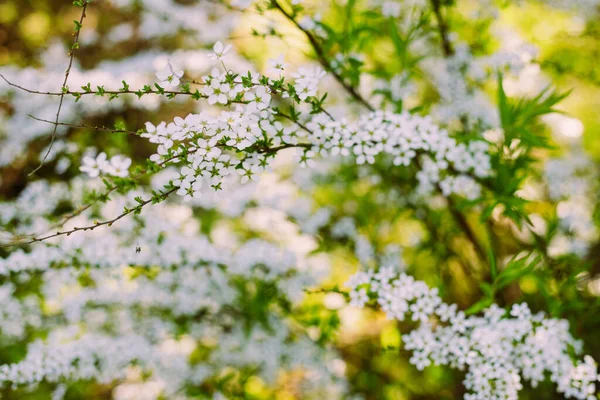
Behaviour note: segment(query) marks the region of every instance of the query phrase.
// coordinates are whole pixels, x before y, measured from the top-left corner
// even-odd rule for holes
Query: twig
[[[156,196],[155,196],[143,201],[136,206],[130,209],[127,209],[122,213],[112,219],[99,222],[97,221],[92,225],[81,227],[74,227],[73,229],[65,231],[59,231],[53,234],[50,234],[46,236],[38,237],[32,239],[28,241],[15,243],[2,244],[0,247],[9,247],[17,245],[26,245],[47,240],[53,238],[66,235],[69,236],[75,232],[92,230],[105,225],[110,226],[119,220],[132,213],[140,211],[146,205],[156,201]],[[179,187],[175,186],[168,191],[160,194],[158,197],[162,200],[166,199],[172,193],[179,189]]]
[[[487,260],[491,263],[495,262],[495,260],[490,260],[486,250],[481,246],[464,215],[459,211],[451,197],[449,195],[447,198],[450,212],[473,245],[476,252],[483,261]],[[454,51],[448,37],[448,27],[447,23],[443,17],[441,10],[441,5],[440,0],[430,0],[431,5],[435,14],[441,39],[442,49],[445,58],[451,57],[454,53]],[[439,185],[436,185],[438,191],[441,192]]]
[[[485,250],[481,245],[477,239],[475,233],[474,233],[465,217],[458,209],[454,203],[453,199],[449,195],[447,198],[450,212],[453,217],[457,222],[462,229],[469,240],[473,245],[474,249],[483,262],[489,259]],[[438,187],[438,192],[442,189]]]
[[[75,50],[80,46],[78,42],[83,21],[86,16],[86,12],[88,1],[84,0],[84,3],[82,7],[82,12],[78,23],[76,27],[74,43],[69,53],[69,62],[61,88],[66,88],[67,83],[73,63]],[[30,176],[36,173],[40,169],[41,169],[50,153],[56,138],[56,134],[61,110],[62,108],[64,97],[64,92],[60,96],[60,100],[55,119],[55,123],[51,137],[51,141],[47,151],[40,163],[41,164],[28,174]]]
[[[279,10],[306,35],[314,49],[320,62],[336,79],[347,90],[349,94],[371,111],[376,110],[372,105],[355,91],[353,87],[347,84],[340,75],[332,71],[322,49],[317,41],[311,33],[307,31],[298,24],[293,17],[284,10],[277,0],[273,0],[274,6]],[[447,196],[450,212],[464,231],[468,238],[472,243],[477,253],[483,260],[487,259],[486,253],[481,247],[464,216],[456,207],[452,199]],[[431,0],[437,17],[442,37],[444,49],[444,53],[448,56],[452,55],[453,51],[447,37],[447,26],[441,14],[439,0]],[[436,186],[437,191],[441,193],[441,188]]]
[[[88,91],[74,91],[66,90],[63,92],[46,92],[34,90],[18,85],[8,80],[4,75],[0,74],[0,76],[8,85],[31,94],[54,96],[61,96],[70,95],[77,97],[88,95],[92,95],[103,96],[104,94],[113,95],[129,94],[142,95],[148,94],[171,95],[180,95],[197,96],[200,98],[207,98],[208,96],[187,91],[175,91],[161,90],[161,91],[152,89],[146,90],[108,90],[96,91],[92,90]]]
[[[55,122],[39,118],[34,116],[30,114],[26,114],[31,118],[38,121],[47,123],[55,125],[65,126],[74,128],[87,129],[95,131],[98,131],[114,133],[125,133],[131,135],[136,135],[139,134],[135,131],[124,130],[118,129],[113,129],[102,126],[90,126],[83,124],[77,125],[79,124],[73,124],[61,122]]]
[[[81,206],[76,210],[69,214],[65,215],[61,221],[52,226],[51,226],[49,230],[53,230],[58,229],[65,225],[68,221],[80,215],[87,210],[99,200],[97,199],[89,203]],[[29,234],[20,236],[27,237],[34,237],[27,242],[23,242],[17,241],[10,243],[0,244],[0,247],[9,247],[21,245],[29,244],[42,240],[36,240],[35,236],[38,234]],[[164,160],[157,165],[161,167],[165,165],[165,164],[178,158],[181,154],[177,154]],[[120,187],[114,186],[103,193],[101,197],[107,197],[112,193]],[[148,172],[148,170],[142,170],[131,179],[136,179],[142,176]],[[188,154],[193,152],[192,150]],[[50,236],[49,238],[54,236]]]
[[[451,57],[454,53],[454,51],[448,37],[448,26],[442,14],[440,0],[430,0],[438,25],[438,28],[440,35],[442,43],[442,49],[445,57]]]
[[[277,0],[272,0],[272,4],[290,21],[300,30],[304,33],[314,50],[321,65],[334,76],[336,80],[340,83],[351,96],[369,110],[374,111],[374,107],[366,100],[350,85],[337,73],[332,69],[325,55],[324,51],[314,36],[310,32],[306,30],[279,4]],[[327,115],[331,117],[328,113]]]
[[[310,134],[312,134],[314,133],[303,124],[296,119],[295,119],[288,115],[284,113],[279,112],[275,115],[278,115],[294,123],[299,127],[306,132]],[[333,122],[333,119],[334,118],[330,117],[332,120]]]
[[[58,223],[50,227],[47,231],[49,231],[62,228],[67,222],[76,217],[80,215],[87,210],[97,202],[94,201],[82,206],[76,210],[71,213],[64,216],[62,220]],[[106,196],[110,195],[113,192],[119,187],[115,186],[103,194]]]
[[[310,143],[300,143],[296,144],[286,144],[275,147],[268,148],[262,149],[258,149],[257,152],[263,154],[274,154],[282,150],[290,148],[305,148],[309,149],[313,147],[314,145]]]
[[[69,236],[75,232],[82,231],[93,230],[100,226],[106,225],[110,226],[115,222],[128,215],[141,209],[145,206],[155,201],[156,196],[153,197],[140,203],[135,207],[127,210],[113,219],[101,222],[96,222],[92,225],[81,227],[76,227],[70,230],[61,231],[43,236],[34,237],[25,241],[16,241],[9,243],[0,244],[0,248],[26,245],[44,241],[59,236]],[[266,148],[258,148],[256,153],[267,154],[274,154],[283,149],[298,147],[305,148],[311,148],[313,145],[309,143],[301,143],[297,144],[284,144],[276,147]],[[58,223],[52,226],[51,230],[57,229],[63,226],[70,220],[80,215],[91,207],[97,201],[94,201],[79,208],[73,212],[67,215]],[[166,199],[169,195],[178,190],[179,186],[175,186],[165,193],[161,193],[158,197],[162,200]],[[176,159],[182,155],[177,154],[162,161],[158,166],[163,166],[167,163]],[[114,186],[104,193],[103,197],[108,195],[118,189],[118,186]],[[148,171],[142,171],[135,177],[139,177]],[[186,154],[194,153],[193,150]],[[25,235],[30,237],[34,235]]]

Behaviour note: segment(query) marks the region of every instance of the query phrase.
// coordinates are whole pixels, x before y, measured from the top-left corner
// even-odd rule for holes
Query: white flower
[[[231,3],[232,6],[237,8],[243,10],[247,8],[251,5],[252,1],[253,0],[232,0]]]
[[[218,147],[216,147],[217,143],[217,138],[214,137],[207,141],[204,139],[198,139],[197,143],[198,145],[198,149],[195,153],[201,156],[206,160],[211,158],[218,157],[221,153],[221,149]]]
[[[151,123],[149,122],[145,122],[146,132],[141,134],[140,136],[144,138],[148,138],[151,143],[160,143],[160,138],[162,130],[165,129],[166,124],[163,122],[157,126],[155,126]]]
[[[491,399],[517,399],[523,381],[528,381],[534,388],[539,382],[548,378],[557,385],[557,392],[565,394],[565,398],[590,399],[595,390],[595,383],[599,378],[595,361],[587,355],[582,361],[573,361],[571,352],[580,353],[578,342],[570,335],[568,321],[548,318],[541,313],[532,316],[527,304],[513,304],[509,318],[504,310],[495,305],[483,311],[484,317],[468,316],[462,311],[457,311],[457,306],[443,303],[437,289],[431,289],[424,283],[402,273],[396,278],[390,278],[386,271],[384,283],[377,281],[379,275],[370,271],[359,272],[345,284],[351,288],[350,296],[352,305],[364,307],[369,298],[375,298],[389,319],[404,320],[407,315],[414,321],[420,322],[420,327],[401,337],[404,348],[413,352],[410,362],[420,370],[432,364],[447,365],[466,371],[464,384],[469,393],[464,396],[468,400]],[[428,321],[433,314],[438,315],[440,323],[432,324]]]
[[[391,17],[396,18],[400,16],[401,8],[401,3],[397,1],[385,1],[382,5],[382,14],[387,17]]]
[[[117,155],[111,158],[110,163],[106,164],[104,171],[105,172],[111,175],[119,177],[128,177],[129,173],[128,169],[133,161],[131,159],[120,155]]]
[[[368,301],[369,300],[366,289],[362,288],[357,291],[354,291],[350,292],[350,305],[356,307],[364,307],[364,306]]]
[[[210,86],[205,87],[204,92],[205,95],[208,96],[208,103],[212,105],[217,103],[223,104],[227,104],[228,100],[228,93],[231,88],[227,83],[222,83],[215,79],[214,78],[211,82]]]
[[[263,86],[259,86],[254,92],[250,92],[246,93],[245,99],[250,102],[248,105],[248,111],[252,112],[257,109],[262,110],[266,109],[269,105],[271,100],[271,94],[267,93],[267,89]]]
[[[511,307],[510,315],[518,319],[526,319],[530,317],[531,316],[531,312],[527,304],[526,303],[523,303],[519,304],[513,304],[512,309]]]
[[[243,168],[238,170],[238,173],[242,176],[241,181],[242,184],[246,183],[251,180],[255,180],[256,179],[256,175],[260,172],[260,168],[258,165],[249,163],[249,162],[244,161],[242,165]]]
[[[268,60],[268,66],[269,64],[268,72],[273,74],[278,75],[282,74],[284,70],[287,66],[288,65],[284,63],[284,55],[280,54],[277,58]]]
[[[306,85],[299,84],[297,85],[296,86],[296,91],[300,100],[304,101],[306,98],[314,96],[317,94],[317,86],[316,84]]]
[[[232,46],[231,44],[228,44],[224,46],[222,42],[218,41],[213,47],[213,49],[214,53],[208,55],[209,58],[221,61],[222,59],[226,53],[227,53],[231,50]]]
[[[163,69],[155,74],[160,81],[160,85],[165,86],[169,88],[174,88],[179,86],[180,80],[184,74],[183,70],[174,70],[170,63]]]
[[[97,177],[104,171],[108,163],[107,160],[107,155],[102,151],[96,158],[89,156],[85,156],[82,161],[83,165],[79,167],[81,171],[88,174],[91,178]]]

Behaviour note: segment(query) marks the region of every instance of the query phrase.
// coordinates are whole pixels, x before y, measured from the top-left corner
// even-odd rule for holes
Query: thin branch
[[[66,88],[67,83],[73,63],[75,50],[79,47],[79,38],[83,21],[86,16],[86,12],[88,1],[85,0],[82,8],[82,12],[78,23],[76,27],[74,43],[69,53],[69,62],[61,88]],[[31,176],[41,169],[50,153],[56,138],[56,134],[61,110],[62,108],[64,97],[64,92],[60,97],[59,105],[57,111],[55,119],[55,123],[51,137],[51,141],[47,151],[40,163],[41,164],[28,174]]]
[[[87,210],[97,202],[97,200],[81,206],[76,210],[71,213],[66,215],[60,222],[52,226],[49,230],[59,229],[63,226],[70,220],[80,215]],[[164,160],[161,163],[157,164],[160,168],[169,162],[174,160],[181,156],[177,154]],[[107,197],[119,188],[118,186],[114,186],[110,188],[110,189],[103,193],[101,197]],[[135,175],[132,179],[138,179],[142,176],[148,172],[148,170],[144,170]],[[15,245],[20,245],[24,243],[15,243]],[[188,154],[194,153],[191,150]],[[35,236],[33,235],[26,235],[29,236]],[[0,246],[1,247],[7,247],[5,246]]]
[[[299,127],[306,132],[310,134],[312,134],[314,133],[303,124],[297,120],[286,114],[281,112],[279,112],[275,115],[278,115],[286,119],[287,119],[295,124]],[[333,122],[333,119],[334,118],[330,117],[332,120]]]
[[[488,254],[485,248],[482,247],[466,218],[457,208],[452,198],[449,195],[447,198],[450,212],[473,245],[476,252],[483,262],[487,260],[491,263],[496,261],[494,260],[489,260]],[[430,0],[431,5],[435,15],[438,24],[438,28],[441,40],[442,50],[445,58],[451,57],[454,53],[454,51],[448,37],[448,26],[446,21],[443,16],[441,9],[441,4],[440,0]],[[436,185],[438,191],[441,192],[439,185]]]
[[[106,225],[110,226],[115,222],[132,213],[139,212],[144,206],[157,201],[157,195],[140,203],[132,209],[127,209],[116,217],[107,221],[99,222],[94,222],[94,224],[82,227],[75,227],[69,230],[61,231],[43,236],[37,236],[24,241],[16,241],[9,243],[0,244],[0,248],[26,245],[44,241],[53,238],[61,236],[69,236],[75,232],[93,230],[100,226]],[[284,149],[291,148],[311,148],[313,145],[309,143],[301,143],[297,144],[284,144],[276,147],[258,148],[256,152],[262,154],[274,154]],[[61,228],[68,221],[80,215],[91,207],[97,201],[95,201],[82,206],[66,216],[58,223],[52,226],[50,230]],[[160,201],[164,200],[171,194],[180,188],[176,185],[168,191],[158,195]],[[182,154],[177,154],[162,161],[158,166],[164,166],[169,162],[179,158]],[[114,186],[104,193],[102,197],[108,196],[120,187]],[[147,170],[139,173],[134,179],[148,172]],[[25,235],[25,237],[30,237],[34,235]],[[187,153],[192,154],[193,150]]]
[[[80,215],[94,205],[100,197],[107,197],[119,188],[118,186],[113,186],[96,199],[87,204],[81,206],[74,211],[64,216],[61,221],[50,227],[49,231],[61,228],[70,220]],[[34,243],[35,242],[42,241],[35,238],[36,234],[27,234],[20,237],[34,237],[26,242],[17,241],[10,243],[0,244],[0,247],[9,247]],[[169,162],[174,160],[181,156],[179,153],[170,157],[157,164],[160,168]],[[132,179],[138,179],[149,171],[147,169],[141,171],[135,175]],[[188,154],[195,152],[191,151]],[[55,236],[51,236],[47,238],[54,237]]]
[[[111,95],[132,94],[137,95],[153,94],[164,95],[180,95],[197,96],[200,98],[207,98],[208,96],[187,91],[175,91],[161,90],[161,91],[152,89],[146,90],[109,90],[96,91],[92,90],[88,91],[74,91],[66,90],[63,92],[46,92],[34,90],[18,85],[8,80],[4,75],[0,74],[0,76],[8,85],[31,94],[54,96],[61,96],[70,95],[76,97],[76,98],[87,95],[96,95],[102,97],[104,94]]]
[[[474,249],[484,263],[488,258],[486,250],[482,247],[477,238],[466,218],[458,209],[455,204],[452,198],[449,195],[447,198],[448,202],[449,210],[451,214],[463,231],[469,240],[473,245]],[[438,191],[442,192],[441,189],[438,185]]]
[[[451,57],[454,53],[453,49],[448,36],[448,27],[447,23],[444,18],[441,11],[441,5],[440,0],[430,0],[431,5],[433,9],[438,25],[438,29],[440,36],[442,45],[442,49],[445,57]]]
[[[304,29],[279,3],[277,0],[272,0],[272,4],[290,21],[300,30],[304,33],[314,50],[320,63],[326,70],[332,74],[335,78],[353,98],[369,110],[374,112],[375,108],[365,99],[350,85],[337,73],[332,69],[323,49],[316,38],[309,31]]]
[[[62,228],[67,222],[80,215],[94,205],[96,202],[94,201],[82,206],[76,210],[64,216],[62,220],[56,224],[50,227],[51,228],[46,231],[50,231]],[[110,189],[104,193],[104,196],[108,196],[119,187],[115,186]],[[28,236],[33,236],[32,234]]]
[[[118,129],[113,129],[102,126],[91,126],[83,124],[77,125],[79,124],[73,124],[61,122],[55,122],[39,118],[32,115],[28,114],[29,117],[35,120],[46,123],[74,128],[87,129],[95,131],[107,132],[112,133],[123,133],[136,136],[139,134],[135,131],[124,130]]]
[[[160,202],[165,199],[171,194],[179,189],[179,187],[175,186],[168,191],[161,193],[157,196],[155,196],[143,201],[136,206],[130,209],[127,209],[122,213],[111,219],[100,222],[96,221],[92,225],[88,225],[83,227],[75,227],[72,229],[64,231],[59,231],[55,233],[40,237],[36,237],[28,241],[15,243],[2,244],[0,247],[9,247],[17,245],[26,245],[47,240],[53,238],[66,235],[69,236],[75,232],[93,230],[101,226],[111,226],[119,220],[132,213],[140,212],[143,207],[150,203],[155,202],[160,198]]]
[[[298,143],[296,144],[285,144],[275,147],[268,148],[262,149],[258,149],[257,152],[263,154],[274,154],[281,150],[291,148],[302,148],[311,149],[314,145],[310,143]]]

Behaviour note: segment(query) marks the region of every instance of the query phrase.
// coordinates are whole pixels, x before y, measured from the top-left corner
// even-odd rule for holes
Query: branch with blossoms
[[[338,74],[335,71],[332,67],[331,62],[327,60],[326,56],[316,37],[307,29],[306,29],[298,22],[296,20],[293,15],[286,11],[280,3],[276,0],[272,0],[271,4],[273,8],[277,9],[303,33],[307,38],[317,56],[317,58],[322,67],[333,75],[340,85],[358,102],[370,111],[374,111],[376,109],[356,91],[356,89],[349,84]]]
[[[226,69],[223,59],[231,47],[218,43],[214,47],[213,59],[221,63],[224,71],[213,69],[210,75],[202,77],[203,92],[196,95],[197,99],[206,99],[210,105],[237,106],[233,111],[222,111],[217,119],[206,114],[190,115],[185,120],[179,117],[171,124],[162,123],[157,126],[148,123],[140,136],[158,145],[157,154],[150,157],[151,161],[166,166],[171,162],[183,163],[180,178],[174,182],[178,194],[191,198],[200,191],[205,184],[217,190],[221,188],[222,178],[236,172],[241,175],[242,183],[252,180],[258,172],[266,168],[272,155],[271,147],[299,148],[298,159],[302,165],[308,165],[317,153],[323,156],[354,155],[358,164],[375,163],[375,156],[387,154],[396,166],[408,166],[414,161],[418,168],[419,192],[423,195],[437,190],[447,196],[458,194],[472,200],[480,196],[479,184],[467,174],[473,173],[475,178],[483,178],[489,175],[489,157],[484,143],[460,144],[426,118],[405,114],[399,115],[377,112],[364,116],[356,123],[334,121],[330,114],[318,114],[323,108],[323,98],[317,97],[318,83],[325,73],[319,70],[301,69],[294,76],[294,83],[286,82],[284,78],[270,78],[252,74],[240,75]],[[96,158],[85,158],[82,170],[94,178],[101,173],[123,177],[129,161],[117,157],[108,164],[105,155],[101,154]],[[168,65],[167,70],[157,73],[162,85],[177,87],[184,73]],[[451,202],[453,213],[483,259],[485,255],[470,231],[468,224]],[[270,105],[274,93],[293,102],[289,115]],[[309,105],[316,114],[313,118],[301,122],[301,114],[294,110],[304,103]],[[280,74],[284,64],[283,59],[273,61],[273,71]],[[278,118],[294,122],[294,126],[284,126]],[[82,93],[96,94],[104,92],[87,90]],[[126,87],[118,93],[133,93]]]
[[[214,71],[204,79],[209,102],[226,104],[230,98],[244,98],[244,105],[239,105],[232,111],[222,111],[216,118],[204,113],[176,119],[172,124],[147,125],[147,132],[140,135],[159,145],[158,152],[149,159],[156,161],[192,150],[192,157],[180,157],[186,163],[179,182],[199,182],[197,178],[202,176],[214,189],[219,187],[221,178],[237,170],[243,176],[242,181],[246,181],[268,165],[268,159],[252,155],[252,145],[280,145],[304,147],[299,154],[301,164],[309,164],[311,158],[318,154],[325,156],[356,156],[357,164],[374,163],[377,155],[389,154],[395,165],[409,166],[414,159],[425,154],[423,170],[418,175],[423,193],[431,192],[440,183],[440,189],[446,196],[456,192],[469,198],[479,197],[478,184],[465,173],[471,172],[477,177],[483,178],[489,174],[489,160],[484,143],[459,144],[444,131],[433,124],[429,119],[407,114],[395,115],[390,113],[376,112],[364,116],[355,123],[344,120],[340,122],[318,114],[300,123],[300,115],[291,107],[292,115],[281,114],[278,108],[270,108],[271,98],[270,89],[273,85],[285,86],[283,79],[277,81],[264,77],[243,76],[241,85],[230,79],[231,74]],[[311,71],[300,71],[294,84],[289,83],[283,97],[290,97],[297,107],[304,101],[310,104],[316,99],[303,95],[308,87],[315,95],[321,72],[311,75]],[[449,176],[444,179],[439,175],[451,166],[460,177]],[[297,126],[285,126],[277,119],[282,115],[295,122]],[[243,152],[242,158],[232,159],[232,154],[223,154],[223,150]],[[186,183],[187,195],[192,196],[196,192]],[[305,137],[308,141],[300,142]]]
[[[600,376],[596,362],[587,354],[582,361],[572,359],[571,353],[581,353],[581,345],[569,332],[569,323],[565,320],[549,318],[543,313],[533,314],[526,303],[513,305],[509,312],[494,304],[482,311],[482,316],[471,315],[459,310],[455,304],[444,303],[440,297],[437,289],[430,289],[427,284],[403,273],[399,275],[391,268],[383,266],[376,272],[372,270],[355,274],[346,284],[350,289],[351,305],[362,308],[367,304],[377,304],[390,320],[409,320],[419,325],[409,333],[402,336],[403,347],[413,353],[409,362],[421,370],[431,365],[445,365],[467,372],[463,383],[469,392],[464,398],[468,400],[495,398],[517,399],[525,380],[535,387],[549,375],[558,393],[564,394],[566,398],[593,399]]]
[[[272,0],[271,6],[281,12],[298,29],[306,36],[315,53],[320,64],[329,72],[333,75],[336,80],[345,90],[351,97],[371,111],[376,109],[350,85],[346,81],[332,66],[333,64],[328,59],[316,36],[293,17],[297,11],[293,6],[293,14],[288,13],[277,0]],[[459,178],[459,180],[450,181],[446,181],[441,184],[435,184],[435,189],[448,198],[448,203],[449,209],[453,217],[473,245],[474,249],[482,260],[488,260],[488,255],[486,250],[482,247],[477,239],[475,234],[464,216],[457,208],[450,196],[453,191],[450,187],[458,183],[458,185],[472,185],[468,179]],[[432,6],[437,19],[445,55],[450,56],[453,52],[447,36],[447,29],[446,24],[441,12],[439,1],[432,0]],[[408,162],[405,164],[401,157],[394,158],[394,164],[398,164],[408,165]],[[477,196],[471,195],[466,198],[473,198]],[[477,184],[472,186],[476,188]],[[420,169],[422,167],[417,164]]]
[[[446,151],[462,152],[468,149],[461,144],[454,149],[433,150],[433,158],[427,155],[429,144],[411,144],[410,133],[396,133],[396,137],[388,137],[391,132],[384,133],[381,138],[376,130],[389,131],[388,120],[394,123],[395,118],[386,113],[379,127],[363,126],[368,120],[381,118],[376,112],[348,130],[344,120],[340,125],[323,107],[324,97],[317,97],[318,82],[325,71],[300,70],[293,85],[282,78],[274,79],[251,74],[239,75],[229,71],[223,61],[232,46],[218,42],[209,57],[221,64],[223,71],[215,69],[200,82],[183,80],[184,72],[173,67],[170,63],[156,75],[160,82],[132,91],[124,80],[121,90],[107,90],[100,85],[94,91],[89,83],[79,91],[64,90],[60,93],[34,91],[12,83],[2,76],[11,86],[36,94],[63,96],[67,94],[74,96],[77,101],[85,95],[108,96],[112,100],[122,94],[135,94],[140,98],[148,93],[170,96],[185,94],[197,100],[206,99],[209,105],[238,106],[230,115],[223,111],[219,122],[209,118],[197,124],[195,119],[203,117],[176,118],[174,124],[147,125],[147,130],[140,134],[158,145],[158,152],[150,158],[167,164],[166,159],[180,163],[180,157],[192,157],[184,162],[180,178],[174,182],[178,188],[178,193],[189,198],[199,191],[206,182],[214,189],[220,189],[220,177],[236,172],[240,174],[243,182],[250,180],[260,171],[268,166],[270,151],[263,151],[273,145],[299,148],[298,161],[307,166],[315,155],[355,155],[358,164],[373,163],[377,154],[391,154],[394,165],[408,166],[414,160],[418,170],[419,192],[423,195],[435,191],[447,197],[450,212],[482,260],[488,259],[487,250],[480,244],[469,224],[450,196],[457,194],[471,200],[480,197],[480,186],[476,180],[488,176],[484,169],[489,168],[489,156],[484,156],[486,144],[472,144],[474,158],[470,161],[461,160],[452,155],[444,160]],[[321,63],[355,100],[372,110],[372,106],[332,68],[316,36],[295,19],[296,8],[291,15],[276,1],[271,4],[295,25],[307,37]],[[101,153],[96,159],[86,157],[82,171],[94,177],[102,173],[115,176],[124,176],[129,162],[116,156],[109,164]],[[283,113],[279,107],[271,107],[271,96],[276,94],[293,102],[289,114]],[[315,116],[312,120],[301,121],[301,114],[294,109],[304,103],[310,105]],[[281,57],[270,61],[271,72],[281,74],[286,63]],[[445,27],[438,2],[433,4],[440,30]],[[278,117],[293,122],[300,130],[282,124]],[[362,129],[374,130],[360,139],[354,138]],[[203,90],[190,91],[190,84],[203,85]],[[324,137],[322,131],[329,133],[332,129],[335,140]],[[469,163],[479,164],[479,169],[470,170]],[[331,121],[324,121],[318,113],[325,113]],[[244,155],[240,158],[232,158],[232,152]],[[246,133],[235,132],[240,126],[246,129]],[[426,137],[419,139],[425,142],[438,138]],[[175,89],[180,87],[184,90],[165,90],[164,87]],[[299,142],[306,135],[309,142]],[[68,124],[54,122],[55,127]]]
[[[42,235],[33,234],[16,236],[11,242],[2,244],[0,247],[8,247],[29,245],[62,236],[67,236],[79,232],[92,231],[103,226],[111,226],[118,221],[131,214],[135,215],[141,213],[143,208],[149,205],[163,202],[174,192],[183,196],[193,188],[199,190],[202,186],[195,181],[177,181],[168,185],[161,191],[153,192],[151,197],[144,199],[140,197],[134,198],[137,203],[134,207],[125,207],[123,212],[110,219],[102,221],[96,221],[92,224],[84,226]],[[80,170],[92,178],[103,176],[124,178],[129,175],[128,169],[131,164],[131,160],[120,155],[113,156],[109,161],[105,153],[100,153],[95,157],[85,156]],[[140,171],[129,180],[134,181],[149,173],[165,167],[170,163],[176,162],[182,155],[177,154],[155,163],[151,162],[152,168]],[[51,230],[63,227],[67,222],[80,215],[92,207],[97,201],[93,201],[80,207],[62,218],[60,222],[52,226]],[[267,148],[261,147],[256,147],[256,153],[271,156],[284,149],[295,147],[301,148],[306,146],[302,144],[292,145],[284,144],[279,146]],[[116,191],[122,192],[124,188],[117,182],[110,184],[108,180],[104,180],[108,190],[94,198],[98,201],[109,201],[110,195]],[[245,180],[243,176],[241,181],[247,181],[251,178],[247,175]],[[198,149],[191,149],[187,154],[194,153]],[[30,237],[22,240],[23,236]]]
[[[94,221],[93,224],[81,227],[75,227],[71,229],[57,232],[43,236],[39,236],[32,239],[15,243],[3,244],[2,247],[27,245],[47,240],[61,236],[69,236],[74,233],[79,232],[91,231],[103,226],[111,226],[118,221],[131,214],[139,214],[142,210],[143,207],[149,204],[156,204],[163,201],[171,194],[176,191],[179,187],[174,187],[169,190],[154,193],[151,198],[144,200],[140,198],[136,198],[136,200],[139,204],[131,208],[126,207],[124,212],[111,219],[102,221]],[[73,216],[79,215],[81,213],[74,213]],[[83,210],[87,209],[86,205]],[[66,221],[61,223],[64,225]]]

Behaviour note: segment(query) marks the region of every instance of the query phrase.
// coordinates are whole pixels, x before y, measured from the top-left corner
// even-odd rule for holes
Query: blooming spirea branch
[[[310,165],[317,154],[325,157],[338,156],[355,156],[357,164],[374,163],[375,157],[386,155],[395,166],[418,165],[419,194],[428,194],[439,188],[444,195],[458,194],[472,200],[480,196],[480,187],[475,179],[488,177],[491,173],[490,157],[487,151],[488,145],[482,141],[460,143],[428,118],[407,113],[399,114],[377,111],[364,115],[353,121],[349,118],[334,119],[326,110],[309,119],[284,114],[272,104],[272,96],[278,93],[284,98],[291,98],[298,104],[315,103],[319,80],[325,75],[321,70],[301,69],[295,76],[295,83],[286,85],[283,78],[277,80],[250,74],[244,76],[213,69],[211,75],[203,77],[204,91],[209,104],[229,105],[234,109],[214,115],[208,112],[188,115],[185,119],[178,117],[172,123],[146,124],[146,131],[141,136],[158,145],[158,152],[150,158],[155,162],[163,162],[168,159],[183,164],[180,178],[173,183],[179,187],[178,194],[190,197],[196,195],[206,186],[220,189],[224,177],[238,172],[243,182],[253,179],[261,171],[268,167],[271,156],[278,150],[291,147],[297,147],[300,165]]]
[[[438,290],[429,288],[427,284],[403,273],[398,276],[392,268],[383,267],[378,271],[358,272],[345,284],[352,289],[350,295],[353,305],[363,307],[373,300],[385,313],[388,319],[401,321],[410,320],[418,323],[418,327],[403,337],[404,348],[413,352],[410,362],[421,370],[431,365],[446,365],[466,372],[464,383],[469,392],[464,400],[505,399],[517,400],[524,381],[528,381],[534,387],[548,376],[557,386],[557,391],[569,398],[595,400],[596,384],[600,379],[595,361],[588,355],[581,361],[573,361],[573,355],[581,353],[582,344],[570,334],[568,321],[549,318],[542,313],[532,314],[526,303],[514,304],[509,312],[495,305],[483,311],[483,316],[466,315],[464,311],[459,311],[456,305],[444,303],[438,294]]]

